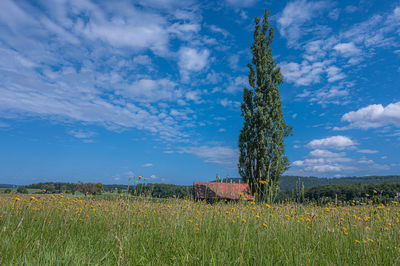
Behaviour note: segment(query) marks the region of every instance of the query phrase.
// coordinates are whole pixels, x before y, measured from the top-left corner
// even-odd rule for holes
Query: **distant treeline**
[[[180,198],[191,198],[193,194],[193,186],[185,186],[166,184],[139,184],[129,188],[129,192],[134,195],[142,195],[151,196],[155,198],[173,198],[171,197]]]
[[[49,193],[74,193],[77,189],[78,184],[74,183],[56,182],[43,182],[45,183],[40,182],[42,183],[37,183],[26,186],[26,188],[34,189],[38,189],[45,190]]]
[[[302,202],[307,201],[318,202],[322,203],[327,202],[339,201],[346,202],[371,200],[375,203],[386,203],[394,200],[400,197],[400,182],[393,183],[389,182],[383,182],[385,183],[369,184],[339,184],[318,186],[304,189],[300,188],[296,190],[284,191],[279,194],[277,200],[280,201],[284,200]]]
[[[286,176],[282,176],[280,180],[279,186],[281,191],[285,191],[294,190],[300,185],[304,185],[304,188],[308,188],[325,185],[342,184],[376,184],[384,182],[400,182],[400,176],[375,176],[353,177],[327,178],[312,177]],[[221,179],[220,182],[230,182],[237,183],[242,182],[240,178],[230,178],[227,180],[225,179]]]
[[[301,177],[291,176],[284,176],[281,179],[280,192],[276,200],[292,200],[301,201],[308,200],[312,201],[329,200],[349,201],[365,198],[368,193],[373,200],[382,202],[397,197],[400,190],[400,176],[378,176],[356,177],[332,178]],[[129,194],[151,196],[157,198],[167,198],[171,197],[182,198],[191,198],[193,194],[193,186],[188,186],[165,184],[148,184],[129,185]],[[82,191],[82,185],[74,183],[54,182],[32,184],[25,187],[27,188],[45,190],[45,193],[74,193],[77,191]],[[128,189],[128,185],[114,184],[109,185],[102,185],[101,191],[115,193],[126,193]],[[239,182],[239,178],[232,178],[219,180],[221,182]],[[100,194],[98,187],[95,193]]]
[[[167,198],[171,197],[182,198],[187,198],[192,197],[193,191],[192,186],[185,186],[169,184],[152,184],[149,183],[145,184],[140,184],[133,186],[134,185],[129,186],[129,193],[137,195],[142,195],[151,196],[157,198]],[[32,184],[25,187],[31,189],[39,189],[42,191],[38,193],[69,193],[73,194],[77,191],[80,191],[80,184],[73,183],[53,182],[48,182],[44,183],[40,183]],[[125,193],[128,189],[128,185],[114,184],[109,185],[103,185],[102,187],[104,192],[119,193]],[[95,193],[100,194],[98,191]]]

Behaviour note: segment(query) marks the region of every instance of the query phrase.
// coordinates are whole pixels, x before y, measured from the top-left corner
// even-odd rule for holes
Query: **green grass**
[[[75,197],[63,195],[25,195],[1,195],[0,200],[0,265],[30,264],[41,265],[47,264],[94,265],[163,265],[167,264],[192,265],[274,265],[278,264],[319,265],[335,264],[374,265],[400,265],[400,234],[400,209],[396,203],[386,206],[362,205],[337,207],[329,205],[325,207],[297,205],[292,203],[269,206],[247,202],[233,203],[220,203],[212,205],[176,199],[162,200],[143,198],[129,199],[119,196],[112,199]]]
[[[5,193],[3,192],[7,189],[10,189],[11,191],[11,193],[17,193],[16,190],[17,192],[17,188],[8,188],[0,187],[0,193]],[[41,191],[41,189],[35,189],[27,188],[28,192],[28,193],[32,194],[37,193]]]

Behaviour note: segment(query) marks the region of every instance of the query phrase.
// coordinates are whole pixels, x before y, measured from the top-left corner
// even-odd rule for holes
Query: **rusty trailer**
[[[234,200],[238,200],[242,198],[245,198],[249,200],[253,200],[253,196],[251,195],[250,188],[248,184],[229,183],[213,182],[193,182],[193,195],[195,201],[201,200],[214,201],[219,199]]]

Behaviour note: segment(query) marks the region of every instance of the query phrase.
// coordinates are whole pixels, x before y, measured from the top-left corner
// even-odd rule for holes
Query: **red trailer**
[[[246,198],[249,200],[253,200],[253,196],[251,194],[250,187],[246,184],[231,183],[209,182],[193,182],[193,187],[194,199],[195,201],[202,200],[206,200],[210,201],[218,199],[238,200],[241,198]]]

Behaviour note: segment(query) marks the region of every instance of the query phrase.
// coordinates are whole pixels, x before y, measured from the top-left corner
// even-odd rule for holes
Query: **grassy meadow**
[[[37,265],[51,264],[84,265],[163,265],[168,264],[191,265],[273,265],[280,264],[315,265],[349,264],[360,265],[400,265],[400,209],[397,202],[386,205],[374,205],[368,202],[352,202],[348,205],[338,206],[331,204],[322,206],[287,203],[272,205],[255,203],[243,200],[237,203],[223,202],[210,205],[206,203],[175,199],[162,200],[147,198],[129,198],[124,195],[109,197],[77,197],[62,194],[52,195],[23,195],[9,194],[0,196],[0,265],[32,264]]]

